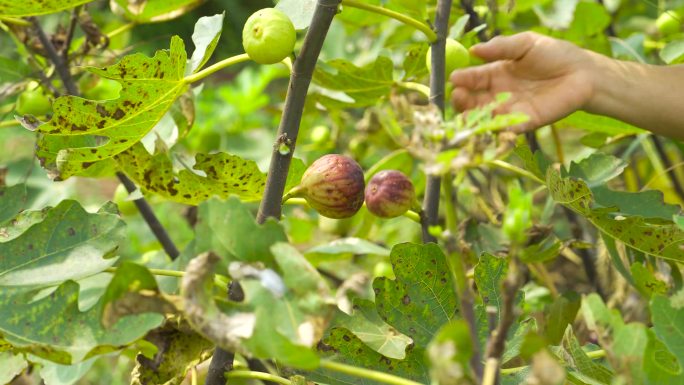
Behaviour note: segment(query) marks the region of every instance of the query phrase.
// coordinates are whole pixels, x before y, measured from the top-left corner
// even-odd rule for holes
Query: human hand
[[[529,116],[529,121],[512,129],[518,132],[531,130],[553,122],[568,115],[576,110],[584,108],[591,99],[594,91],[594,84],[592,76],[594,66],[601,56],[564,41],[530,32],[525,32],[510,36],[499,36],[486,43],[476,45],[471,48],[472,54],[489,63],[483,65],[457,70],[451,74],[450,79],[454,87],[451,96],[452,103],[457,110],[464,111],[492,102],[498,93],[507,92],[511,93],[511,97],[506,103],[495,110],[495,113],[521,112]]]

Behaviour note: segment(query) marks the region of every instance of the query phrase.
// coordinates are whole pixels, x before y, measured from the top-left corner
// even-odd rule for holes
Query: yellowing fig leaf
[[[188,12],[203,3],[203,0],[144,0],[140,1],[118,0],[111,0],[110,3],[113,12],[121,14],[127,19],[138,24],[160,22],[170,20],[178,17]]]
[[[195,159],[194,170],[185,169],[175,172],[168,153],[160,152],[151,156],[141,144],[136,145],[117,156],[119,167],[125,172],[146,192],[151,192],[177,202],[196,205],[214,195],[225,198],[231,195],[237,195],[243,200],[257,200],[261,198],[266,178],[253,161],[243,159],[237,156],[223,153],[211,154],[197,154]]]
[[[37,153],[43,165],[55,179],[65,179],[74,175],[90,175],[88,169],[97,163],[111,158],[129,148],[145,136],[156,124],[171,106],[175,100],[187,90],[188,85],[184,80],[184,76],[187,56],[183,41],[175,35],[171,41],[170,50],[159,51],[151,58],[138,54],[126,56],[118,63],[109,67],[88,69],[93,73],[120,82],[122,86],[118,100],[94,101],[72,96],[64,96],[56,99],[53,105],[54,114],[51,120],[37,128],[40,135]],[[98,174],[107,170],[98,170]]]
[[[639,216],[620,216],[613,213],[617,210],[613,208],[603,209],[595,209],[592,192],[584,181],[572,178],[564,178],[556,171],[550,168],[547,172],[547,185],[552,196],[555,201],[566,206],[582,215],[599,229],[610,236],[639,251],[669,260],[684,261],[684,230],[680,229],[675,223],[656,218],[646,218]]]
[[[53,13],[71,8],[91,2],[93,0],[9,0],[0,0],[0,15],[7,17],[21,17],[45,14]]]

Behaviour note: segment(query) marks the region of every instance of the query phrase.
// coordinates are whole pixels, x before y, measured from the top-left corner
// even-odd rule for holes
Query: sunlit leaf
[[[8,17],[22,17],[53,13],[68,9],[91,2],[93,0],[23,0],[19,1],[13,0],[0,0],[0,15]]]
[[[97,102],[72,96],[64,96],[57,98],[53,104],[54,114],[50,121],[38,127],[37,131],[42,134],[39,141],[37,153],[44,167],[48,169],[56,179],[64,179],[70,176],[87,173],[89,168],[104,160],[108,160],[132,146],[149,132],[168,110],[176,99],[186,91],[188,86],[183,80],[186,62],[186,55],[183,42],[180,38],[173,36],[170,50],[158,51],[152,59],[141,54],[129,55],[113,66],[101,68],[88,68],[92,72],[103,77],[119,81],[123,85],[118,99]]]
[[[192,38],[195,48],[189,61],[188,71],[192,73],[196,72],[204,66],[211,56],[215,49],[221,34],[224,17],[225,13],[212,16],[206,16],[199,19],[196,23]]]
[[[367,106],[376,104],[379,98],[388,96],[394,83],[393,78],[393,63],[388,57],[379,56],[376,61],[360,68],[348,61],[341,59],[336,59],[328,61],[322,66],[316,68],[314,75],[314,82],[326,89],[342,93],[352,101],[338,100],[350,107],[356,107]]]
[[[178,17],[190,11],[204,2],[204,0],[144,0],[132,2],[128,0],[111,0],[110,2],[113,12],[122,14],[127,19],[139,24],[160,22],[170,20]]]
[[[260,171],[255,162],[225,153],[205,154],[200,153],[195,156],[195,162],[192,169],[188,169],[183,166],[175,167],[169,152],[158,151],[151,156],[141,144],[137,144],[115,156],[120,168],[145,192],[155,194],[173,201],[189,204],[196,205],[214,196],[226,199],[233,194],[248,202],[261,199],[266,179],[265,174]]]

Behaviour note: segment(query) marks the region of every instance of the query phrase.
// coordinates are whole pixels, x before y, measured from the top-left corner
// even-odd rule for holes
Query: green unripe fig
[[[310,139],[312,143],[319,144],[324,144],[330,140],[330,129],[323,125],[319,125],[312,128],[310,135]]]
[[[383,277],[390,279],[394,279],[396,278],[391,264],[389,262],[381,261],[374,266],[373,273],[374,278]]]
[[[94,87],[86,88],[83,91],[83,96],[88,99],[95,100],[105,100],[116,99],[119,97],[119,93],[121,86],[117,81],[105,78],[101,78]]]
[[[22,115],[28,114],[36,116],[44,116],[51,112],[51,103],[48,97],[39,89],[35,89],[33,90],[28,90],[21,93],[17,99],[15,106],[15,110],[17,114]]]
[[[673,10],[669,10],[664,12],[657,18],[656,22],[656,26],[661,36],[668,36],[676,33],[680,31],[681,25],[681,17],[679,13]]]
[[[273,64],[281,61],[290,55],[293,51],[296,40],[296,32],[294,26],[288,16],[280,10],[273,8],[264,8],[251,15],[246,22],[243,29],[243,47],[251,59],[260,64]]]
[[[413,206],[416,200],[414,187],[408,176],[397,170],[383,170],[373,176],[366,187],[365,192],[365,198],[367,209],[373,214],[382,218],[394,218],[402,215]]]
[[[115,191],[114,196],[112,200],[118,207],[120,213],[124,216],[131,216],[137,214],[138,210],[134,202],[130,200],[128,200],[129,194],[125,187],[121,184],[119,184]]]
[[[313,208],[321,215],[330,218],[338,219],[351,217],[362,207],[364,198],[364,175],[360,166],[352,159],[346,156],[335,154],[328,154],[318,159],[310,165],[303,175],[300,184],[289,192],[288,196],[303,197],[308,203]]]
[[[468,51],[462,44],[455,40],[450,38],[446,38],[445,57],[445,73],[447,77],[456,69],[466,67],[470,62],[470,56]],[[427,50],[426,61],[426,65],[429,72],[431,71],[431,48]]]

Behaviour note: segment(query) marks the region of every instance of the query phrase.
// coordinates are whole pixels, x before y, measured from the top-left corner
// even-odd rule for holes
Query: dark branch
[[[430,101],[439,108],[442,117],[444,116],[445,104],[445,84],[446,80],[445,71],[445,52],[446,38],[448,31],[448,25],[452,0],[439,0],[437,6],[434,25],[434,29],[438,39],[431,43],[431,61],[430,84]],[[422,231],[422,237],[424,243],[437,241],[429,232],[429,227],[438,224],[441,177],[437,175],[428,175],[423,202]]]
[[[291,161],[296,144],[300,124],[306,98],[317,60],[331,23],[338,10],[341,0],[318,0],[312,19],[299,54],[294,62],[284,108],[272,154],[263,198],[261,202],[257,216],[257,223],[264,223],[267,218],[281,219],[282,199]],[[211,366],[220,367],[226,367],[226,360],[233,360],[233,355],[217,348],[216,352],[212,358]],[[225,378],[217,378],[210,382],[208,378],[205,385],[225,385]],[[285,147],[289,151],[281,151]]]
[[[233,368],[234,353],[225,351],[219,348],[216,348],[209,366],[205,382],[206,385],[221,384],[226,384],[225,372],[231,371]]]
[[[333,18],[337,12],[341,0],[318,0],[308,31],[306,35],[299,55],[294,62],[284,109],[273,150],[264,194],[257,217],[257,222],[262,223],[269,217],[279,219],[281,214],[281,203],[290,164],[296,144],[301,119],[308,90],[316,63],[329,28]],[[288,151],[281,150],[288,147]]]
[[[76,25],[78,24],[78,19],[81,8],[81,6],[73,8],[71,15],[62,53],[61,54],[65,65],[67,65],[69,61],[68,54],[69,56],[69,50],[74,34]]]
[[[30,20],[32,22],[34,29],[50,60],[55,66],[55,68],[63,83],[69,95],[78,95],[78,90],[74,82],[68,67],[63,59],[63,57],[58,54],[54,46],[40,25],[36,17],[31,17]]]
[[[133,201],[144,219],[155,236],[169,257],[174,260],[181,254],[174,243],[170,238],[167,232],[154,213],[149,204],[144,197],[142,197]],[[130,180],[126,175],[121,172],[117,172],[117,176],[128,192],[133,193],[137,188],[133,181]]]
[[[461,0],[461,5],[463,9],[469,17],[467,28],[468,31],[472,30],[479,26],[483,24],[483,23],[478,14],[475,10],[473,4],[473,0]],[[483,42],[489,40],[485,27],[477,32],[478,38]]]

